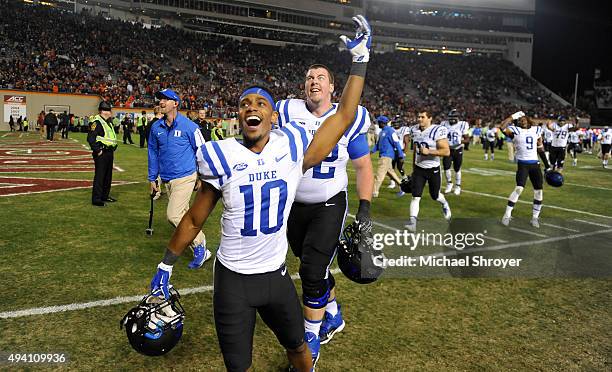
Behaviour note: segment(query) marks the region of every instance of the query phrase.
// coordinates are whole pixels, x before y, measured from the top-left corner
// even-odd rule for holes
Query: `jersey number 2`
[[[335,162],[338,158],[338,145],[336,145],[331,152],[330,156],[326,157],[322,162],[313,168],[313,179],[329,179],[334,178],[335,171],[335,167],[330,166],[327,172],[322,172],[321,168],[324,161],[325,162]]]
[[[273,180],[265,183],[261,188],[261,201],[260,220],[260,231],[264,234],[268,235],[279,231],[283,224],[284,214],[288,194],[286,181],[282,180]],[[253,185],[241,185],[240,192],[244,195],[245,207],[244,226],[241,230],[241,236],[257,236],[257,230],[254,229],[254,216],[255,210],[253,190]],[[279,188],[279,201],[278,205],[275,225],[270,227],[270,203],[271,189]]]

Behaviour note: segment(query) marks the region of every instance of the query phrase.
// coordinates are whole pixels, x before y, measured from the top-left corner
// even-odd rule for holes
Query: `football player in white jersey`
[[[553,137],[549,156],[551,167],[559,172],[562,172],[565,158],[565,154],[570,130],[575,128],[574,124],[568,121],[566,117],[562,116],[559,116],[557,121],[547,121],[547,128],[553,132]]]
[[[292,122],[277,130],[272,130],[272,124],[279,119],[271,93],[262,88],[254,87],[245,90],[239,100],[239,120],[243,135],[243,144],[233,138],[205,143],[198,151],[198,170],[203,183],[194,203],[176,229],[151,284],[152,293],[169,296],[169,280],[173,265],[195,236],[214,208],[219,199],[223,198],[222,235],[215,262],[213,304],[216,329],[226,368],[232,371],[250,370],[256,313],[270,327],[286,350],[291,364],[300,371],[309,371],[314,367],[310,351],[304,340],[304,327],[300,301],[285,264],[288,245],[286,233],[288,218],[299,184],[307,170],[321,163],[333,149],[354,120],[364,83],[365,71],[369,56],[371,30],[364,16],[352,17],[358,26],[356,40],[342,37],[353,58],[353,65],[339,105],[335,113],[327,118],[313,137],[300,123]]]
[[[296,198],[290,213],[287,228],[289,244],[293,252],[300,260],[300,273],[304,314],[305,339],[308,343],[314,359],[318,358],[320,345],[329,342],[333,336],[344,328],[345,324],[336,298],[335,279],[329,269],[336,255],[336,246],[344,225],[345,218],[348,210],[347,195],[348,176],[346,168],[349,158],[356,172],[356,185],[359,201],[359,209],[356,216],[357,220],[365,225],[371,224],[369,212],[373,189],[374,179],[366,134],[370,126],[370,115],[365,107],[359,106],[353,123],[324,161],[305,172],[297,191]],[[292,99],[282,100],[277,103],[277,110],[279,114],[279,127],[283,127],[289,122],[298,122],[310,133],[315,134],[323,121],[336,112],[338,106],[330,101],[334,88],[334,75],[326,65],[316,64],[308,68],[305,75],[305,99]]]
[[[494,161],[494,151],[497,139],[497,134],[499,129],[496,127],[494,123],[490,123],[486,129],[485,128],[486,132],[484,134],[484,150],[485,152],[484,157],[484,161],[489,159],[488,154],[490,150],[490,159]]]
[[[543,125],[542,123],[543,135],[543,144],[545,153],[547,157],[548,158],[549,158],[550,150],[554,133],[552,132],[554,131],[549,130],[547,125],[545,122]]]
[[[612,141],[612,130],[607,126],[602,129],[600,134],[600,138],[602,157],[602,162],[603,168],[607,169],[608,165],[608,161],[611,155]]]
[[[571,131],[569,132],[568,141],[568,145],[567,152],[571,154],[570,155],[572,158],[572,164],[573,166],[577,166],[577,155],[580,146],[581,140],[577,131]]]
[[[442,193],[440,193],[441,180],[440,171],[440,161],[439,157],[450,156],[450,151],[447,136],[447,129],[443,126],[431,124],[432,116],[428,110],[424,110],[418,113],[419,130],[413,130],[414,151],[413,162],[412,185],[412,199],[410,205],[410,217],[408,222],[405,226],[410,232],[415,232],[416,228],[420,205],[420,201],[425,184],[428,183],[430,197],[441,204],[443,214],[446,220],[450,222],[451,216],[451,212],[449,204]]]
[[[509,226],[513,209],[526,184],[528,176],[534,189],[534,195],[532,213],[531,225],[539,229],[539,216],[541,211],[543,198],[543,177],[538,158],[538,154],[545,165],[545,169],[549,169],[549,165],[544,152],[542,137],[542,127],[534,125],[533,121],[522,112],[517,112],[503,121],[501,127],[505,134],[513,138],[516,151],[517,167],[516,178],[516,187],[509,197],[505,213],[502,219],[502,224]],[[518,124],[508,125],[514,121]]]
[[[461,187],[461,167],[463,159],[463,153],[464,145],[469,142],[469,125],[466,121],[460,120],[459,113],[455,110],[451,110],[448,116],[448,120],[441,123],[448,131],[448,139],[450,150],[450,156],[446,157],[443,157],[443,167],[445,172],[446,186],[444,193],[446,194],[451,192],[453,188],[451,165],[452,164],[455,175],[455,184],[454,195],[460,195]]]

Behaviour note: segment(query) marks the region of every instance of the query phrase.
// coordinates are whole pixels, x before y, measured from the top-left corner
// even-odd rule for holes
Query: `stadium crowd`
[[[303,72],[311,63],[325,63],[338,73],[336,87],[342,87],[349,67],[347,59],[338,54],[334,46],[315,48],[300,46],[274,47],[235,41],[221,35],[204,35],[165,27],[149,29],[140,24],[11,3],[0,10],[0,16],[5,20],[0,29],[0,88],[33,90],[38,91],[98,94],[119,107],[154,107],[154,93],[169,86],[182,95],[183,108],[191,110],[207,108],[210,115],[225,118],[234,117],[237,110],[235,98],[245,85],[258,83],[270,86],[277,98],[300,97],[303,86]],[[363,103],[375,115],[402,115],[407,122],[415,121],[412,112],[416,106],[429,106],[434,113],[446,113],[453,107],[470,120],[497,121],[520,109],[528,109],[541,118],[550,115],[587,116],[583,113],[563,107],[541,90],[535,82],[510,62],[490,57],[403,53],[380,54],[372,61]]]

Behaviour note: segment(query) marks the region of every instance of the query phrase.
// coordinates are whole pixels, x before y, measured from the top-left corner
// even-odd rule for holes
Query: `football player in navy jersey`
[[[267,90],[259,87],[247,88],[239,99],[239,120],[244,139],[242,144],[233,138],[205,143],[198,151],[198,170],[203,183],[194,203],[176,229],[151,284],[152,293],[169,297],[169,281],[173,265],[211,213],[219,199],[223,198],[222,236],[215,263],[213,304],[216,329],[226,368],[231,371],[244,371],[250,369],[254,328],[257,312],[272,330],[285,349],[292,366],[301,371],[311,371],[315,361],[304,339],[304,324],[298,295],[285,265],[287,247],[287,220],[301,180],[307,170],[321,163],[333,149],[353,122],[362,91],[371,42],[371,29],[363,16],[353,18],[358,27],[355,40],[342,37],[352,56],[353,65],[339,105],[335,113],[327,118],[313,136],[298,123],[288,122],[280,130],[272,130],[272,123],[278,119],[273,98]]]

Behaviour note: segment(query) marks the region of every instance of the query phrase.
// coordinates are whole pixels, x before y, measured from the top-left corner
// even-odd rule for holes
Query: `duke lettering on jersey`
[[[368,110],[359,105],[353,124],[344,134],[327,158],[321,163],[306,172],[298,188],[296,201],[304,203],[317,203],[324,202],[347,188],[348,180],[346,169],[348,159],[356,159],[370,153],[365,136],[371,124]],[[308,109],[305,101],[300,99],[286,99],[278,102],[276,108],[279,113],[279,126],[284,127],[288,122],[293,121],[299,123],[309,134],[314,135],[325,119],[335,113],[338,105],[334,103],[332,108],[320,117],[314,116]]]
[[[421,168],[432,168],[440,166],[440,161],[438,156],[432,155],[422,155],[420,152],[420,147],[423,146],[435,150],[437,149],[437,141],[441,139],[446,139],[448,134],[447,130],[448,129],[440,125],[432,125],[424,130],[412,131],[415,133],[414,140],[414,144],[416,151],[416,159],[415,164]]]
[[[553,132],[552,147],[566,147],[567,145],[569,134],[569,129],[573,127],[573,124],[569,123],[562,126],[558,125],[557,123],[553,123]]]
[[[284,263],[287,250],[286,223],[302,174],[303,157],[311,137],[299,124],[291,122],[279,130],[273,130],[270,134],[270,139],[261,153],[255,154],[233,138],[214,142],[207,142],[198,149],[197,156],[199,176],[204,181],[210,184],[222,193],[224,208],[221,220],[222,226],[222,237],[217,257],[222,264],[233,271],[245,274],[265,273],[276,270]]]
[[[530,164],[538,164],[537,144],[538,138],[542,137],[542,128],[538,126],[533,126],[527,129],[514,126],[509,126],[508,128],[514,135],[513,140],[515,147],[517,163]]]
[[[457,149],[463,147],[463,136],[468,135],[469,125],[466,121],[459,121],[456,123],[451,125],[448,121],[444,121],[440,124],[446,128],[447,128],[449,145],[451,149]]]

